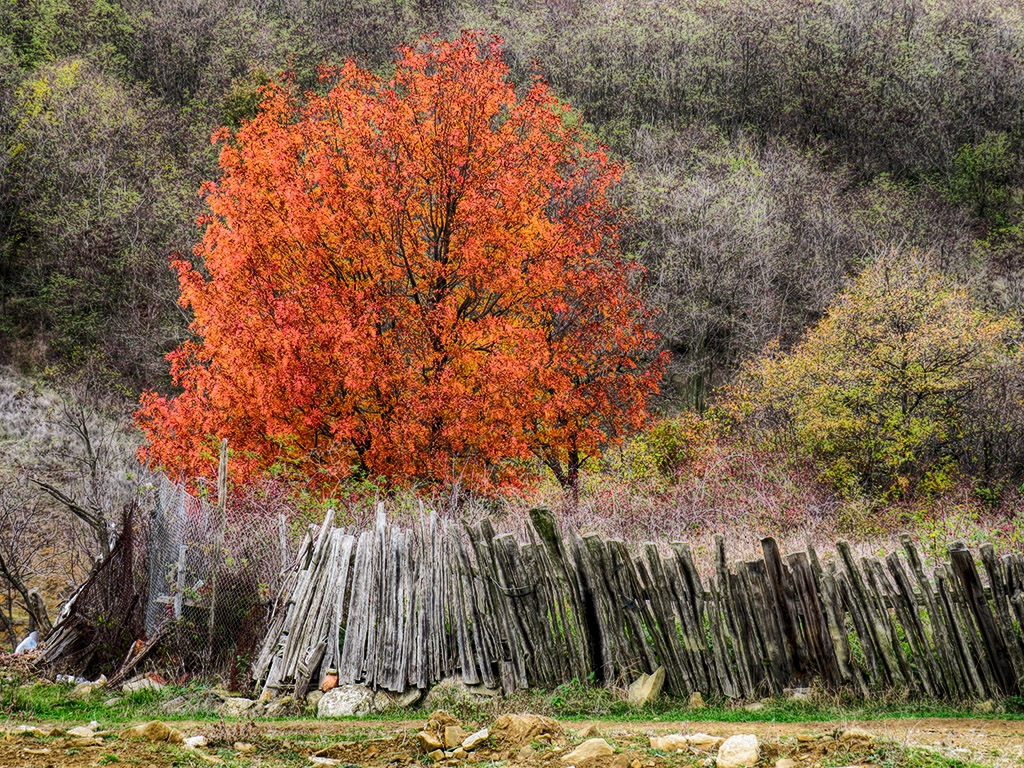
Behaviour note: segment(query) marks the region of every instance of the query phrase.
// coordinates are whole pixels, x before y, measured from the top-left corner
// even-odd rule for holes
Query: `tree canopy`
[[[239,475],[294,470],[327,482],[356,473],[398,482],[444,483],[485,490],[522,476],[521,460],[537,456],[566,487],[575,487],[579,467],[605,443],[640,425],[665,363],[647,311],[631,286],[639,268],[617,257],[616,215],[606,196],[622,172],[578,125],[578,118],[538,79],[517,98],[497,38],[466,32],[451,43],[429,38],[401,50],[394,76],[383,80],[350,62],[324,75],[334,83],[326,94],[300,96],[283,84],[267,87],[259,114],[233,135],[220,131],[222,178],[206,185],[205,237],[195,250],[203,268],[178,260],[182,305],[193,310],[195,338],[170,356],[178,397],[144,394],[138,420],[148,439],[143,456],[179,476],[211,473],[216,439],[227,436],[238,457],[232,464]]]
[[[941,272],[927,256],[894,252],[878,258],[833,302],[828,313],[788,354],[774,347],[748,367],[745,383],[736,389],[738,403],[767,417],[781,417],[802,444],[825,462],[825,475],[842,487],[858,483],[871,491],[899,495],[917,481],[942,482],[938,476],[956,462],[978,462],[975,444],[983,441],[988,459],[1020,409],[1019,393],[1004,386],[1017,377],[1019,325],[1012,318],[996,317],[980,308],[965,287]],[[999,460],[1010,464],[1016,458],[1002,455]]]

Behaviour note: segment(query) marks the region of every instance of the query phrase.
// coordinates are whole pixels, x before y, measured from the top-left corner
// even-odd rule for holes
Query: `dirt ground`
[[[0,742],[0,766],[24,768],[82,768],[86,766],[121,765],[154,768],[207,765],[288,767],[323,765],[393,767],[430,764],[415,736],[424,724],[422,719],[403,721],[386,720],[334,721],[276,721],[227,727],[197,722],[173,723],[186,736],[203,734],[219,743],[190,752],[177,746],[116,738],[116,732],[99,733],[93,742],[56,733],[49,737],[7,735]],[[783,723],[655,722],[592,721],[597,733],[615,747],[617,754],[583,761],[577,768],[653,768],[712,765],[710,753],[691,748],[687,753],[664,754],[650,749],[649,736],[700,732],[722,737],[743,733],[754,733],[761,743],[761,766],[774,766],[778,759],[792,758],[802,767],[828,766],[893,765],[893,747],[927,747],[947,757],[1003,768],[1024,767],[1024,720],[960,719],[926,719]],[[561,722],[551,734],[520,739],[498,738],[463,761],[447,760],[440,765],[451,766],[468,763],[515,768],[566,768],[569,763],[562,759],[581,739],[578,734],[591,722]],[[869,731],[878,738],[875,744],[839,741],[837,735],[855,726]],[[228,744],[238,735],[252,744]],[[69,728],[75,723],[58,723],[56,727]]]

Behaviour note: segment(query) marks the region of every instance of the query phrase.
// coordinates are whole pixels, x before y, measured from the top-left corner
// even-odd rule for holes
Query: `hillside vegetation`
[[[496,34],[513,82],[524,92],[538,74],[626,170],[608,195],[620,211],[620,254],[647,274],[634,285],[670,358],[647,427],[587,461],[569,496],[551,479],[502,498],[460,499],[459,490],[413,474],[397,484],[363,471],[310,495],[301,485],[267,481],[298,510],[328,501],[355,510],[376,495],[419,488],[441,504],[560,505],[577,519],[628,535],[685,534],[725,526],[791,531],[809,527],[866,537],[904,527],[945,535],[1024,537],[1018,510],[1024,486],[1024,11],[1010,0],[635,0],[522,2],[517,0],[287,0],[269,3],[246,0],[0,0],[0,361],[66,389],[71,380],[105,402],[136,402],[144,390],[175,396],[165,356],[191,337],[171,258],[199,277],[207,274],[197,217],[204,211],[199,186],[223,173],[210,137],[222,125],[235,132],[254,117],[267,83],[327,93],[317,67],[350,59],[385,80],[395,72],[396,47],[432,33],[451,39],[467,28]]]

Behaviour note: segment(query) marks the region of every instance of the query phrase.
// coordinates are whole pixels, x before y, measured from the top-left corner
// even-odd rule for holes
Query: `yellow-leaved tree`
[[[1020,370],[1020,324],[1015,318],[994,316],[981,308],[967,287],[942,272],[927,254],[891,252],[873,262],[833,301],[826,316],[788,353],[774,345],[746,367],[740,382],[732,391],[732,405],[746,418],[790,434],[823,463],[824,475],[845,491],[859,487],[875,495],[899,496],[922,481],[939,485],[956,465],[980,461],[977,446],[991,444],[998,435],[978,435],[978,430],[998,431],[1012,426],[1013,419],[982,419],[978,408],[1022,411],[1021,389],[1006,390],[1006,377]],[[993,391],[1003,392],[1003,402],[992,401]]]

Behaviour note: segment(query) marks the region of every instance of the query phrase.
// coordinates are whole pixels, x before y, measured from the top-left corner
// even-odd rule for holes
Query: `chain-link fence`
[[[187,492],[185,488],[157,475],[151,501],[126,509],[111,556],[100,562],[66,607],[44,646],[43,663],[54,670],[87,677],[150,670],[176,680],[190,676],[223,677],[231,688],[246,686],[254,652],[265,629],[270,604],[278,592],[283,564],[289,560],[285,515],[254,511],[252,507],[226,508],[222,519],[216,505]]]
[[[160,477],[149,533],[149,584],[146,611],[146,636],[153,637],[163,627],[166,648],[178,656],[175,660],[184,670],[223,674],[240,682],[244,678],[265,624],[269,604],[275,595],[283,565],[287,560],[286,522],[283,515],[253,515],[227,507],[221,532],[216,506],[186,492],[184,488]],[[224,542],[218,553],[217,540]]]

